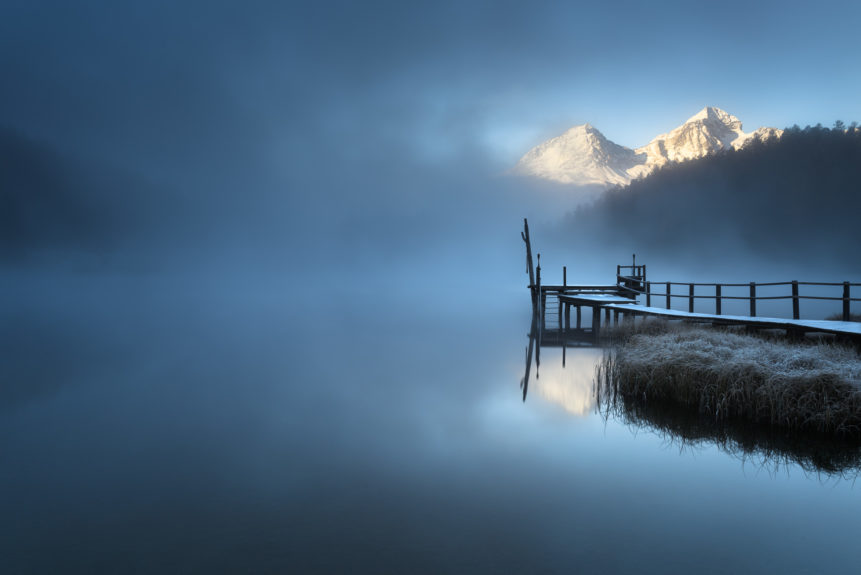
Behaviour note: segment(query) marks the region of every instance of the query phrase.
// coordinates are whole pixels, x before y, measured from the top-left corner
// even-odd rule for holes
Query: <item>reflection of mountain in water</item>
[[[533,316],[528,334],[529,342],[526,351],[526,362],[525,373],[520,383],[525,402],[529,385],[534,385],[539,395],[545,399],[562,406],[566,411],[576,415],[587,415],[594,405],[593,382],[596,365],[603,356],[603,352],[594,346],[595,342],[594,335],[589,331],[582,329],[549,329],[541,325],[537,317]],[[561,348],[561,362],[552,364],[540,371],[541,348]],[[576,357],[572,363],[567,361],[567,348],[577,348]]]
[[[566,366],[556,362],[547,364],[541,374],[534,382],[537,394],[546,400],[559,405],[571,414],[582,416],[591,413],[594,407],[595,397],[593,390],[593,384],[596,366],[603,356],[603,351],[598,348],[584,348],[578,349],[569,357]]]
[[[613,418],[627,425],[654,431],[670,443],[685,447],[695,447],[715,445],[722,451],[744,462],[751,462],[764,468],[777,470],[782,466],[797,465],[806,472],[835,476],[857,477],[861,471],[861,441],[841,440],[809,433],[790,433],[763,425],[743,422],[719,422],[686,409],[662,403],[650,402],[621,392],[617,382],[613,381],[600,369],[593,387],[596,409],[605,419]]]

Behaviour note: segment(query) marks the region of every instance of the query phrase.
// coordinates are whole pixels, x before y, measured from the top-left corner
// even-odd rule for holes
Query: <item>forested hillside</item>
[[[600,242],[683,259],[698,258],[731,259],[741,251],[748,255],[782,261],[828,261],[846,270],[859,268],[861,260],[861,129],[837,122],[833,129],[820,127],[788,128],[780,140],[753,142],[741,150],[724,152],[686,163],[669,165],[648,177],[606,192],[591,205],[582,206],[565,218],[564,233],[566,241]]]

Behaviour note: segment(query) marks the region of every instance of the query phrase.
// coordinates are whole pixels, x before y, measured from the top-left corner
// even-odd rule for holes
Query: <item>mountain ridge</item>
[[[667,163],[695,159],[725,149],[739,149],[755,138],[765,140],[781,136],[784,131],[764,126],[746,134],[742,129],[742,121],[718,107],[705,107],[682,124],[669,132],[658,135],[645,145],[634,149],[619,145],[606,138],[599,130],[588,123],[572,127],[564,133],[535,146],[520,159],[512,170],[516,174],[540,178],[573,185],[602,185],[607,187],[629,184],[632,180],[646,176]]]

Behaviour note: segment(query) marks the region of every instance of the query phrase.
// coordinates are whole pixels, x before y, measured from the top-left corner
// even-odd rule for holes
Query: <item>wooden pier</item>
[[[537,258],[537,266],[533,267],[532,251],[528,222],[524,219],[524,230],[521,234],[526,246],[530,293],[538,331],[552,329],[548,322],[555,315],[556,330],[560,332],[573,330],[587,332],[597,341],[603,324],[610,325],[611,317],[614,324],[640,317],[651,316],[717,325],[740,325],[752,330],[785,330],[788,335],[798,337],[808,333],[831,334],[840,338],[861,342],[861,322],[851,321],[851,304],[861,301],[860,297],[851,297],[853,288],[857,291],[861,283],[841,282],[837,283],[796,281],[757,283],[721,283],[653,282],[647,279],[646,265],[637,265],[635,255],[631,265],[616,265],[616,284],[598,285],[568,284],[566,267],[562,268],[563,284],[542,285],[540,253]],[[801,302],[807,300],[841,302],[840,320],[808,319],[801,318]],[[757,316],[757,301],[788,300],[787,313],[791,318]],[[738,300],[747,301],[748,315],[729,315],[723,313],[723,303]],[[695,303],[699,300],[714,300],[714,313],[695,312]],[[829,295],[802,294],[802,290],[814,288],[829,290]],[[583,327],[583,307],[591,309],[591,321],[589,327]],[[687,311],[673,309],[673,300],[686,299]],[[762,289],[786,289],[787,293],[764,295]],[[653,301],[664,303],[665,307],[653,306]],[[744,289],[745,295],[737,295],[738,289]],[[571,319],[572,308],[575,314],[574,326]]]

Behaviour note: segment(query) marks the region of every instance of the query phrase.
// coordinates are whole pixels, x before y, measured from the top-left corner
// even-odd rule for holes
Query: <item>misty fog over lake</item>
[[[638,8],[522,7],[481,3],[322,5],[252,1],[241,7],[199,2],[156,2],[145,8],[98,2],[17,6],[0,23],[0,63],[7,87],[0,101],[0,573],[686,573],[855,571],[861,558],[857,453],[835,448],[829,470],[764,441],[746,450],[724,440],[675,435],[654,421],[627,421],[600,411],[594,376],[603,348],[543,345],[522,392],[532,315],[521,230],[527,217],[545,282],[593,283],[615,283],[616,264],[646,263],[655,282],[858,281],[855,156],[814,158],[809,171],[834,168],[828,193],[797,186],[781,215],[810,222],[811,249],[762,203],[738,215],[749,191],[732,179],[709,178],[711,165],[661,173],[666,193],[658,199],[567,187],[511,174],[519,154],[570,125],[593,120],[619,141],[657,132],[720,96],[762,125],[814,124],[857,115],[855,98],[828,98],[830,107],[802,106],[831,94],[856,94],[851,74],[835,75],[790,102],[786,84],[736,97],[710,75],[676,91],[671,71],[691,68],[676,44],[701,39],[700,21],[712,35],[725,29],[699,12],[645,20]],[[857,53],[849,25],[860,13],[838,19],[785,9],[782,19],[834,26],[829,35],[785,48],[809,78],[820,72],[810,53],[850,69]],[[736,51],[699,43],[696,52],[723,79],[763,47],[762,39],[735,40]],[[838,302],[802,303],[802,317],[821,319],[841,310]],[[665,64],[629,72],[632,45]],[[769,201],[780,194],[765,178],[756,181]],[[774,71],[790,88],[798,69]],[[756,70],[744,68],[739,77],[755,87]],[[785,301],[762,312],[792,315]]]

